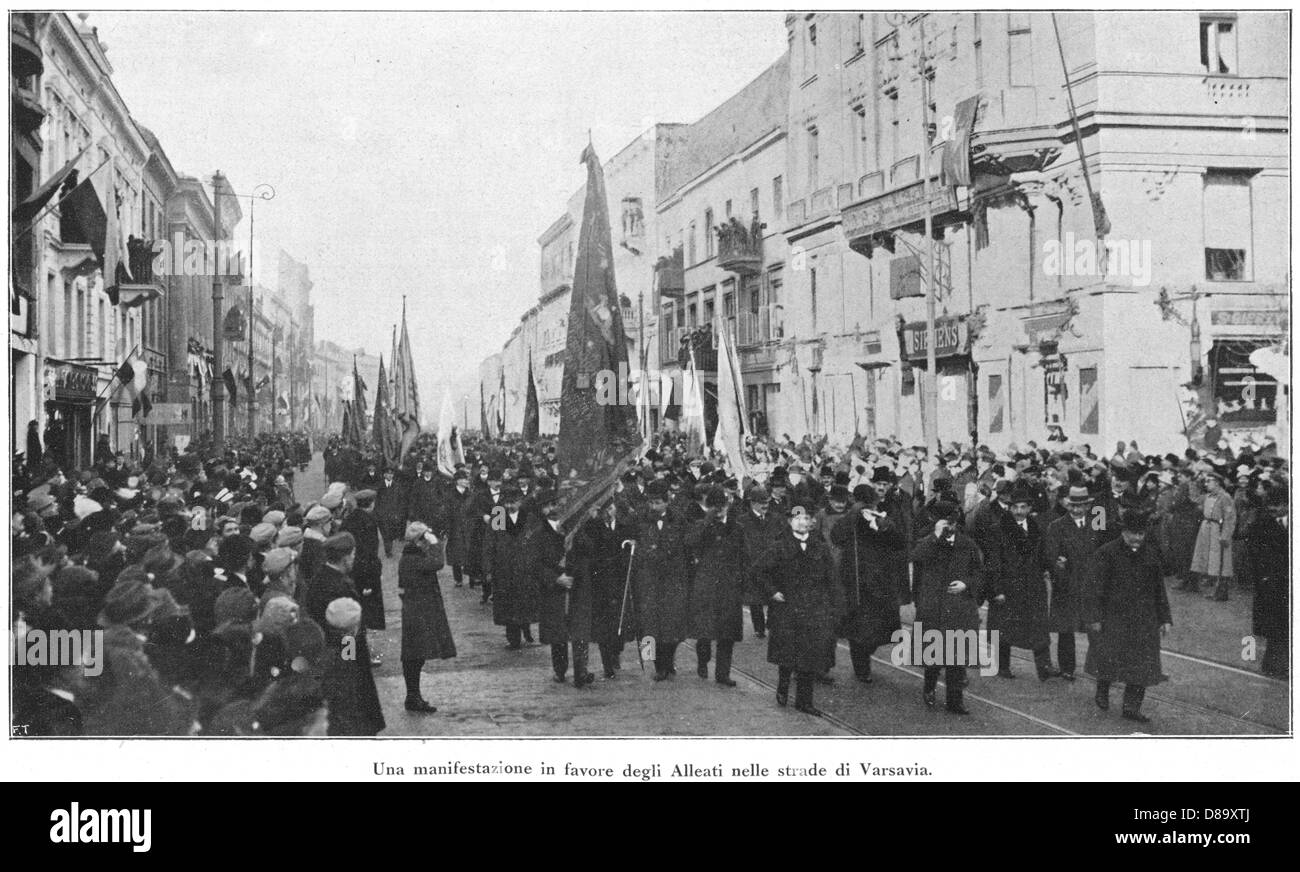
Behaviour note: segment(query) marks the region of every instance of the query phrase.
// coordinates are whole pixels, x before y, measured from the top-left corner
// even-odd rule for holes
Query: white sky
[[[406,295],[423,403],[433,407],[441,381],[464,389],[476,383],[478,361],[500,348],[520,316],[539,294],[537,237],[560,215],[570,194],[585,181],[578,160],[590,127],[597,152],[605,161],[653,122],[695,121],[764,70],[786,47],[780,12],[732,13],[120,13],[94,12],[89,18],[107,47],[115,84],[135,117],[156,134],[177,171],[204,178],[221,168],[241,194],[264,182],[276,188],[276,199],[256,205],[255,277],[273,288],[279,246],[311,267],[317,336],[388,355],[392,324],[400,318],[401,296]],[[246,240],[247,220],[235,233]]]

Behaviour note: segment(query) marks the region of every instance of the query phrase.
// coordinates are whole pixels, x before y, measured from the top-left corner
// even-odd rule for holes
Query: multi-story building
[[[654,321],[654,247],[658,234],[654,204],[681,138],[682,124],[655,124],[604,163],[603,168],[614,255],[614,268],[631,369],[636,369],[644,356],[647,368],[658,367]],[[540,283],[538,303],[524,314],[500,353],[506,382],[506,426],[509,433],[521,431],[525,406],[527,372],[531,358],[539,402],[539,429],[543,435],[555,435],[559,426],[559,403],[573,274],[586,193],[585,183],[570,197],[565,210],[540,237]],[[485,397],[498,385],[483,384]]]
[[[39,429],[42,416],[39,348],[41,325],[37,315],[42,283],[39,260],[43,240],[29,229],[32,217],[29,209],[15,212],[15,220],[11,231],[10,260],[11,265],[9,331],[10,359],[10,438],[14,453],[26,453],[26,435],[29,422],[36,421]],[[25,12],[10,14],[11,102],[9,200],[11,207],[26,203],[39,189],[46,163],[42,158],[44,146],[41,127],[46,115],[41,100],[44,65],[39,34],[44,14]]]
[[[378,380],[379,358],[360,348],[348,349],[330,340],[318,340],[315,347],[311,381],[313,400],[320,410],[318,431],[325,435],[337,434],[341,431],[344,401],[351,402],[353,398],[353,367],[355,359],[356,369],[366,386],[365,396],[368,416],[373,413]],[[427,418],[430,412],[422,408],[423,415]]]
[[[712,383],[716,369],[716,337],[724,330],[731,334],[739,351],[750,428],[760,435],[807,428],[797,396],[788,387],[799,382],[791,344],[786,340],[784,286],[788,272],[787,247],[782,234],[786,164],[786,118],[790,56],[784,55],[750,84],[698,121],[682,129],[680,141],[662,181],[656,206],[660,264],[657,342],[660,369],[670,371],[687,366],[691,347],[706,384]],[[705,392],[706,418],[713,427],[712,394]],[[682,398],[661,396],[659,406],[679,405]]]
[[[1072,441],[1106,444],[1135,438],[1146,451],[1178,449],[1209,416],[1240,438],[1257,437],[1275,421],[1278,387],[1249,363],[1249,353],[1286,335],[1287,139],[1285,13],[1012,13],[791,14],[787,241],[792,246],[786,323],[802,369],[820,373],[812,431],[839,437],[894,434],[915,445],[924,440],[925,288],[936,291],[937,436],[945,441],[976,439],[1000,447],[1060,432]]]
[[[222,373],[214,371],[212,277],[204,270],[173,269],[164,277],[166,298],[167,340],[169,364],[166,400],[171,403],[188,403],[191,408],[190,437],[212,432],[211,392],[214,379],[221,379]],[[212,197],[200,180],[180,173],[166,204],[166,238],[170,251],[182,250],[215,251],[218,240],[230,240],[242,215],[237,199],[227,196],[222,197],[219,225]],[[228,310],[235,296],[236,286],[225,286],[223,290],[223,312]],[[228,401],[226,407],[227,421],[232,413]],[[232,362],[227,354],[223,364],[231,366]]]
[[[312,350],[315,346],[314,306],[311,297],[312,283],[308,266],[298,262],[281,249],[279,253],[279,294],[291,307],[293,328],[287,346],[289,377],[288,393],[289,407],[288,426],[293,430],[311,428],[315,407],[311,389],[313,356]]]
[[[91,186],[108,218],[109,240],[90,240],[64,206],[44,210],[31,231],[38,239],[39,286],[36,313],[42,338],[38,350],[42,374],[43,421],[48,453],[69,466],[88,466],[95,444],[133,453],[143,448],[131,409],[114,377],[120,363],[134,351],[144,357],[143,304],[160,295],[162,290],[148,281],[126,293],[108,291],[121,285],[115,271],[106,277],[97,251],[111,252],[109,268],[127,257],[127,236],[145,234],[142,206],[146,201],[142,174],[151,150],[112,83],[112,68],[96,32],[83,13],[75,23],[64,13],[41,17],[38,32],[44,67],[41,83],[41,104],[45,113],[41,177],[51,179],[73,161],[81,183]],[[147,390],[156,395],[157,385],[151,380]]]

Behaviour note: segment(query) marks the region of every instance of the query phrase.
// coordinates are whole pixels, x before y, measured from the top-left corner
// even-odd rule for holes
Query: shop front
[[[46,455],[67,470],[87,468],[92,464],[91,443],[98,374],[95,368],[49,358],[46,363],[44,384],[46,389],[46,427],[43,438]]]
[[[940,442],[969,443],[971,432],[976,428],[977,410],[972,397],[973,376],[966,316],[948,315],[935,318],[935,352],[937,375],[937,432]],[[901,361],[901,393],[905,401],[915,401],[924,425],[924,383],[930,377],[927,371],[928,330],[926,321],[902,323],[900,331]]]

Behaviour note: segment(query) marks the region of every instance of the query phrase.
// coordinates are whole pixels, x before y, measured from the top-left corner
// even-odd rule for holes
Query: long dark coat
[[[887,553],[886,570],[897,593],[900,603],[905,604],[912,601],[909,574],[909,547],[914,538],[914,513],[910,501],[904,493],[895,487],[876,508],[885,513],[904,538],[900,547]]]
[[[743,637],[744,588],[741,568],[742,536],[735,514],[730,514],[725,524],[718,518],[709,517],[693,522],[685,532],[685,544],[694,562],[694,573],[690,596],[690,637],[700,639],[740,641]]]
[[[475,519],[481,525],[481,518],[475,518],[473,511],[475,500],[475,493],[468,488],[462,495],[455,487],[450,487],[445,494],[444,511],[446,512],[448,525],[446,544],[446,561],[448,565],[465,566],[469,555],[469,542]]]
[[[446,540],[448,522],[439,480],[436,476],[428,482],[419,477],[413,481],[408,495],[405,516],[406,521],[417,520],[429,526],[441,539]]]
[[[444,562],[436,547],[431,549],[417,542],[406,544],[398,564],[398,583],[402,606],[401,645],[401,660],[451,659],[456,656],[456,649],[449,625],[437,574]]]
[[[839,582],[844,593],[845,613],[838,626],[838,636],[873,649],[890,642],[894,632],[900,629],[899,606],[888,572],[888,558],[903,545],[903,535],[887,517],[877,522],[878,529],[873,529],[858,511],[842,517],[831,531],[831,542],[841,549]]]
[[[988,629],[999,631],[1001,641],[1015,647],[1034,650],[1049,644],[1048,589],[1042,566],[1042,535],[1034,517],[1027,520],[1028,533],[1023,532],[1009,512],[1000,521],[997,537],[992,543],[986,562],[986,594],[989,600]],[[1005,595],[1005,602],[994,602],[997,595]]]
[[[487,487],[472,489],[472,499],[462,515],[463,522],[466,526],[466,571],[473,577],[479,577],[484,574],[485,552],[489,529],[489,522],[483,520],[484,516],[490,517],[493,509],[500,501],[499,491],[495,501]]]
[[[689,637],[689,576],[688,555],[685,547],[683,523],[670,508],[661,519],[646,518],[640,523],[634,573],[634,587],[641,633],[654,637],[658,645],[680,642]]]
[[[539,641],[543,644],[559,644],[592,640],[592,599],[589,575],[570,565],[571,560],[565,560],[565,533],[552,528],[549,522],[541,520],[528,535],[526,546],[528,568],[537,597],[539,622]],[[567,591],[556,582],[563,572],[575,579],[572,588]]]
[[[326,564],[321,566],[311,581],[305,604],[306,613],[320,624],[325,631],[326,643],[323,689],[329,708],[329,736],[375,735],[384,729],[385,724],[370,662],[371,656],[364,624],[358,630],[351,646],[340,631],[330,626],[324,617],[329,603],[338,598],[360,599],[352,580],[346,575]]]
[[[409,488],[409,478],[403,475],[396,475],[392,484],[378,489],[375,506],[375,516],[379,524],[381,532],[387,542],[399,542],[403,539],[407,495]]]
[[[806,552],[792,533],[780,540],[761,557],[758,571],[768,591],[771,608],[767,662],[805,672],[824,673],[834,666],[836,635],[834,608],[836,593],[829,547],[816,534],[808,536]],[[779,593],[784,596],[785,603],[771,602],[771,596]]]
[[[1271,515],[1261,509],[1246,531],[1245,547],[1255,574],[1255,590],[1253,608],[1253,632],[1266,638],[1272,644],[1275,640],[1286,639],[1288,631],[1289,604],[1288,531]]]
[[[1067,515],[1051,522],[1044,537],[1042,557],[1044,567],[1051,573],[1052,581],[1049,621],[1051,632],[1070,633],[1087,631],[1083,620],[1083,607],[1086,588],[1089,582],[1093,555],[1103,541],[1102,532],[1095,530],[1091,518],[1084,516],[1082,530],[1073,518]],[[1067,559],[1064,569],[1057,569],[1057,559],[1063,556]]]
[[[381,630],[386,628],[383,597],[382,576],[383,569],[380,553],[380,540],[378,523],[371,512],[359,508],[350,513],[341,526],[341,530],[352,534],[356,541],[355,560],[352,571],[352,578],[357,588],[363,610],[363,619],[367,629]]]
[[[574,539],[572,556],[591,590],[591,638],[596,641],[612,642],[619,639],[619,620],[623,618],[623,641],[637,639],[634,592],[628,589],[624,603],[629,559],[633,559],[629,550],[621,546],[624,541],[636,539],[637,530],[631,514],[620,514],[616,519],[613,531],[602,518],[587,520],[580,528]]]
[[[1183,577],[1189,570],[1201,519],[1201,508],[1191,497],[1189,483],[1183,482],[1161,495],[1157,502],[1160,513],[1161,540],[1166,552],[1165,557],[1176,573]]]
[[[983,600],[985,576],[980,551],[973,539],[958,531],[951,542],[941,541],[932,534],[923,536],[914,548],[911,554],[915,569],[916,620],[925,630],[956,631],[977,631],[980,626],[979,603]],[[952,580],[966,583],[966,590],[959,594],[949,593],[948,588]]]
[[[530,624],[538,621],[537,589],[529,568],[525,551],[526,535],[531,520],[525,512],[521,511],[516,521],[511,521],[508,514],[503,513],[500,520],[501,530],[489,527],[484,552],[484,569],[492,578],[492,598],[494,622],[501,626]]]
[[[1100,623],[1101,630],[1092,634],[1084,671],[1100,680],[1147,686],[1167,680],[1160,663],[1160,624],[1172,623],[1159,555],[1148,541],[1133,552],[1120,538],[1104,544],[1095,552],[1085,609],[1085,619],[1089,624]]]
[[[788,522],[770,510],[764,518],[759,518],[747,504],[736,520],[742,538],[741,553],[741,562],[745,603],[752,606],[767,606],[767,594],[755,571],[759,560],[766,550],[781,539],[789,530]]]

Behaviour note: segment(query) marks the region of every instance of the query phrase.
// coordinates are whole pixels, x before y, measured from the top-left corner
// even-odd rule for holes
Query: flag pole
[[[100,170],[111,162],[111,156],[83,178],[79,179],[78,184],[67,193],[54,202],[49,204],[43,209],[20,231],[13,238],[15,242],[34,230],[37,224],[41,220],[50,212],[61,204]],[[89,147],[83,150],[83,154]]]

